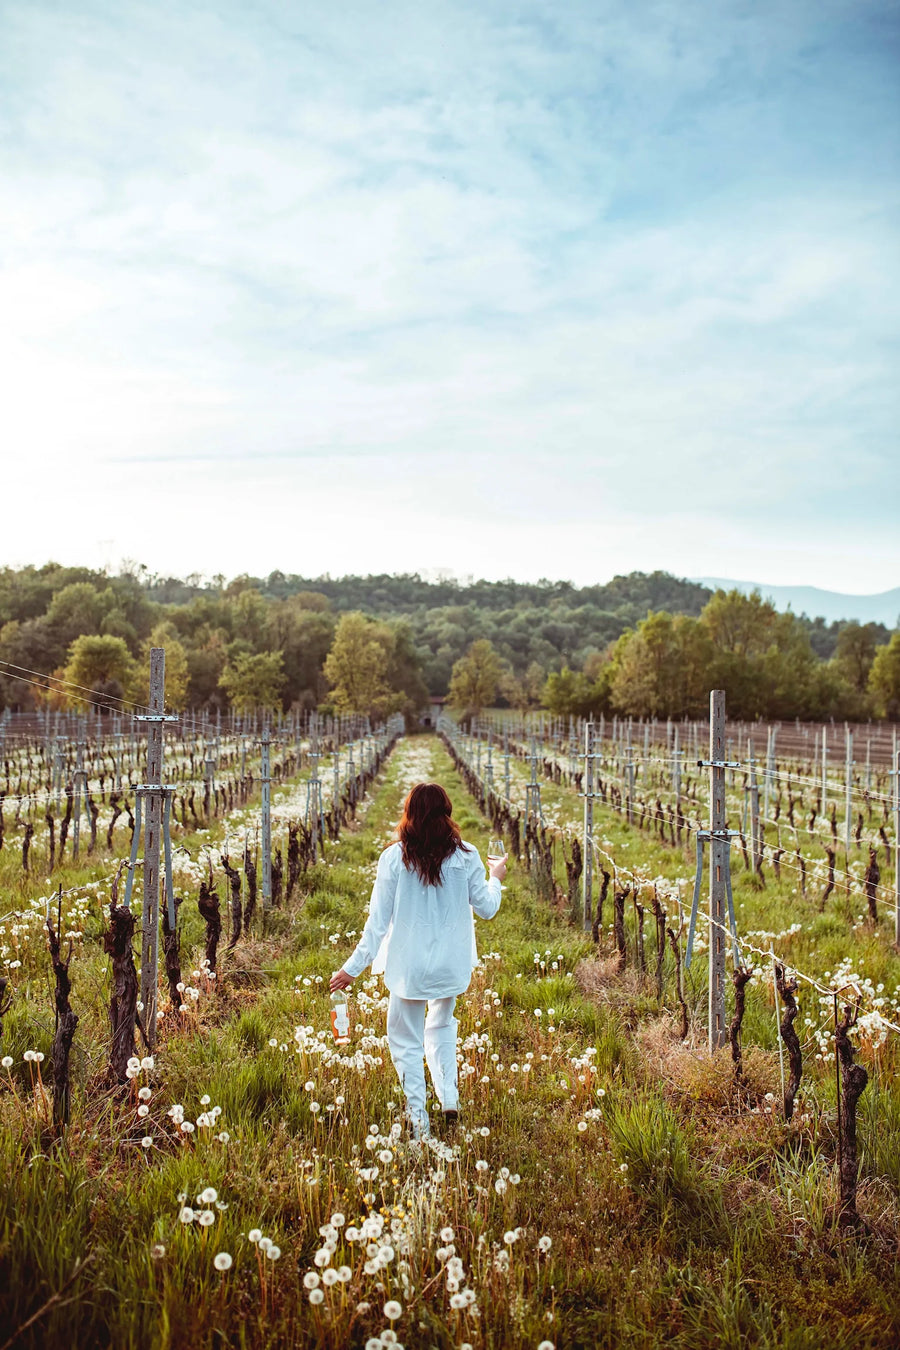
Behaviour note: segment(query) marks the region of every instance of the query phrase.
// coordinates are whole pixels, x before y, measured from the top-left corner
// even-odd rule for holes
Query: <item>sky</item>
[[[619,572],[651,569],[874,593],[899,584],[900,6],[896,0],[592,0],[428,0],[424,3],[216,0],[198,6],[161,0],[0,0],[0,455],[4,506],[0,564],[140,562],[160,574],[412,572],[602,582]]]

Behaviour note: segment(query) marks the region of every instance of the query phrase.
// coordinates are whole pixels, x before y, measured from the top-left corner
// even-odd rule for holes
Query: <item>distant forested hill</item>
[[[329,577],[303,577],[275,571],[266,577],[241,576],[228,584],[227,591],[249,586],[268,599],[282,600],[308,592],[324,595],[336,613],[357,610],[379,618],[406,620],[422,663],[424,677],[430,693],[446,693],[453,665],[475,639],[488,638],[516,675],[522,678],[530,667],[540,666],[542,674],[565,665],[581,667],[591,653],[600,652],[652,609],[697,616],[713,592],[701,585],[658,571],[614,577],[609,583],[579,588],[568,582],[544,580],[533,583],[477,580],[468,585],[457,580],[429,581],[416,574]],[[148,598],[181,603],[192,594],[181,581],[155,580],[148,588]]]
[[[504,677],[497,693],[518,706],[617,708],[640,715],[666,706],[676,715],[695,706],[691,672],[726,680],[734,706],[766,710],[776,716],[867,716],[870,709],[900,709],[900,633],[887,651],[890,634],[885,626],[783,616],[777,624],[775,609],[658,571],[617,576],[606,584],[578,587],[564,581],[426,579],[418,574],[304,577],[276,571],[265,577],[176,578],[152,575],[143,567],[125,567],[117,574],[50,563],[38,567],[0,568],[0,708],[29,707],[36,697],[29,672],[56,673],[76,684],[144,699],[141,682],[151,644],[167,646],[173,688],[186,706],[236,706],[236,702],[313,706],[326,700],[338,685],[325,669],[339,630],[382,645],[386,686],[419,708],[427,693],[447,694],[454,667],[478,639],[490,642]],[[877,689],[869,689],[869,676],[881,648],[875,675]],[[368,627],[350,617],[358,611],[367,617]],[[359,666],[361,657],[351,655],[348,668]]]
[[[521,607],[532,608],[560,607],[574,609],[586,606],[635,621],[645,617],[649,608],[698,615],[712,592],[705,586],[660,571],[617,576],[607,584],[579,588],[566,581],[541,580],[531,584],[510,579],[499,581],[476,580],[469,584],[453,580],[427,581],[417,574],[350,576],[334,579],[329,576],[308,578],[273,571],[267,578],[242,577],[237,579],[273,598],[284,598],[301,591],[313,591],[327,595],[336,611],[359,610],[386,617],[441,608],[473,605],[493,612]]]

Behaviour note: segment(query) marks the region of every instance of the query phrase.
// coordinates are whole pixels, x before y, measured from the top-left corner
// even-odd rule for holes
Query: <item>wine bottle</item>
[[[336,1044],[341,1045],[350,1044],[350,1027],[348,997],[345,990],[335,990],[331,995],[331,1023],[333,1036]]]

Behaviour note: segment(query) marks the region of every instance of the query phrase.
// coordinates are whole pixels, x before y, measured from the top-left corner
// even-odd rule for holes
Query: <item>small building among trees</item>
[[[426,706],[421,709],[419,715],[420,724],[424,730],[433,730],[437,725],[438,720],[447,702],[447,695],[431,695]]]

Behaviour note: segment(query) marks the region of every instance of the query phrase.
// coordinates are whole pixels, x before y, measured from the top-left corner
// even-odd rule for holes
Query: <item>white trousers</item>
[[[455,997],[427,1000],[408,1000],[391,992],[387,1015],[387,1033],[391,1056],[406,1097],[408,1114],[414,1126],[427,1133],[428,1125],[425,1096],[426,1087],[423,1059],[427,1063],[434,1087],[443,1110],[458,1110],[457,1047],[458,1020],[454,1017]]]

